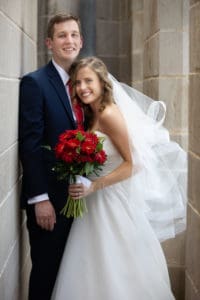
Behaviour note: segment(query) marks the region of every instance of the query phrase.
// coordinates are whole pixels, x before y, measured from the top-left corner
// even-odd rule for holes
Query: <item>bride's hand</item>
[[[86,197],[87,196],[91,194],[94,190],[94,184],[92,181],[89,187],[88,187],[81,183],[71,184],[69,186],[68,192],[71,197],[75,200]]]

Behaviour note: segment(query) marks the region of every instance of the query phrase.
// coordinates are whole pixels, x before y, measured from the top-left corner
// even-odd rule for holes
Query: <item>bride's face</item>
[[[76,81],[75,79],[76,92],[78,96],[84,104],[89,104],[93,106],[95,105],[95,106],[99,104],[102,98],[103,86],[103,85],[97,74],[92,70],[88,67],[83,67],[77,72]]]

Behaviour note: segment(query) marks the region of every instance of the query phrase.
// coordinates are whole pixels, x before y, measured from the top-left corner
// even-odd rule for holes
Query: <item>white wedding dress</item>
[[[91,195],[87,199],[87,204],[88,212],[82,218],[78,218],[74,220],[66,246],[61,265],[53,293],[52,300],[123,300],[168,300],[175,299],[171,291],[166,262],[159,242],[145,214],[145,210],[141,210],[136,203],[138,202],[137,196],[140,189],[146,189],[140,183],[140,171],[138,174],[134,175],[131,184],[131,195],[130,192],[130,179],[103,189]],[[107,136],[105,135],[104,148],[108,156],[108,159],[104,167],[101,175],[105,174],[118,166],[121,161],[121,157]],[[103,135],[103,134],[97,131],[98,135]]]
[[[130,147],[133,159],[134,168],[132,176],[128,179],[100,190],[88,196],[86,200],[88,211],[82,218],[77,218],[73,222],[52,296],[52,300],[161,300],[172,300],[174,297],[171,290],[166,262],[161,246],[160,241],[175,237],[177,233],[184,231],[186,224],[186,197],[187,159],[186,154],[177,143],[170,141],[169,133],[162,125],[165,113],[165,106],[151,99],[131,88],[121,84],[111,77],[114,93],[114,98],[122,113],[126,122],[129,135]],[[100,175],[108,174],[121,163],[122,159],[107,135],[97,131],[98,135],[105,136],[104,149],[107,154],[107,160]]]

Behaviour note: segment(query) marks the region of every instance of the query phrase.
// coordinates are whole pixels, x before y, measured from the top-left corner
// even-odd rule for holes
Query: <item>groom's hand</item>
[[[54,226],[56,222],[56,216],[55,211],[53,206],[49,200],[44,200],[46,201],[42,201],[35,204],[35,211],[36,221],[39,226],[43,229],[51,231],[54,229]]]

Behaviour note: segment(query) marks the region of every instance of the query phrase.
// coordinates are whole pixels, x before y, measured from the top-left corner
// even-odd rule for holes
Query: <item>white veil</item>
[[[176,142],[170,141],[169,132],[162,125],[165,118],[166,107],[164,103],[160,101],[155,101],[134,89],[124,84],[119,82],[109,74],[109,77],[113,85],[114,98],[122,113],[126,122],[130,138],[130,145],[133,151],[133,162],[137,172],[132,176],[130,180],[134,180],[134,184],[130,184],[130,189],[134,186],[131,196],[134,200],[134,204],[144,210],[157,236],[160,241],[175,237],[175,235],[185,230],[186,224],[187,181],[187,157],[186,153]],[[135,191],[135,185],[139,187]]]

